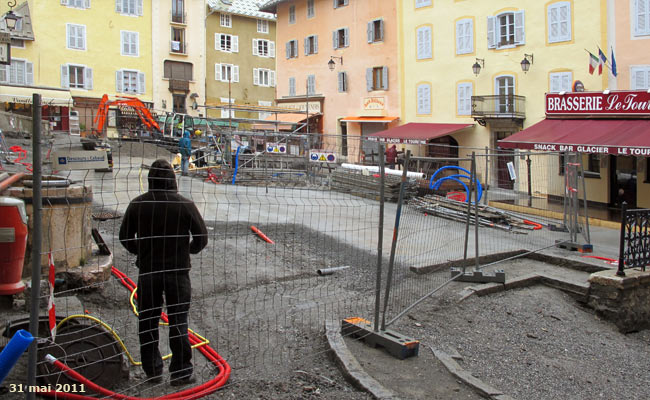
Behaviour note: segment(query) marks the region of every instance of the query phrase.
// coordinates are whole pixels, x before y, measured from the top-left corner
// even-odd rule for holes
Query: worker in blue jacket
[[[179,147],[179,151],[181,155],[181,171],[183,176],[187,175],[189,170],[189,161],[191,154],[192,150],[190,138],[190,132],[186,129],[183,136],[179,141],[178,145]]]

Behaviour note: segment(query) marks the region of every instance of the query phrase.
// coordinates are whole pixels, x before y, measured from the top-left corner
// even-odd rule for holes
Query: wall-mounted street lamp
[[[523,72],[526,73],[529,71],[531,64],[533,64],[533,54],[524,54],[524,58],[521,62],[520,64]]]
[[[192,110],[197,110],[198,108],[198,101],[197,103],[198,94],[196,93],[192,93],[190,96],[193,102],[191,106]]]
[[[477,76],[479,75],[482,67],[484,68],[484,59],[482,59],[476,58],[476,62],[474,63],[472,67],[473,73]]]
[[[4,18],[6,26],[9,31],[13,31],[15,28],[18,21],[20,17],[19,17],[14,13],[13,13],[12,9],[16,6],[17,0],[12,0],[14,1],[10,1],[6,4],[10,7],[10,11],[6,14],[5,14]]]
[[[331,56],[329,61],[328,62],[328,66],[331,72],[332,71],[335,69],[335,63],[334,59],[338,59],[339,60],[341,65],[343,65],[343,61],[342,57]]]

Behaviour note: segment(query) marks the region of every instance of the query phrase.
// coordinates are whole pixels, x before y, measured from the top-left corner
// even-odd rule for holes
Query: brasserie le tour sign
[[[607,117],[609,118],[618,116],[623,117],[650,117],[650,93],[643,91],[615,91],[609,92],[582,92],[550,93],[546,94],[546,117]]]

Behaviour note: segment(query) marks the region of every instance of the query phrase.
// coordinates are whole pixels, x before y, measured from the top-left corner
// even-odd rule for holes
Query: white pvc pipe
[[[373,166],[361,165],[344,163],[340,166],[345,169],[358,170],[370,172],[375,173],[379,173],[379,166]],[[407,178],[417,178],[424,179],[426,174],[422,173],[407,171]],[[388,175],[397,175],[401,176],[403,172],[401,170],[397,170],[385,168],[385,173]]]

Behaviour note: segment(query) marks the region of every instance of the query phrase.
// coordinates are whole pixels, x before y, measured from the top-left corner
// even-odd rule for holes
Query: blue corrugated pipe
[[[21,329],[16,332],[12,338],[2,351],[0,354],[0,384],[2,383],[17,361],[22,354],[29,346],[34,339],[34,338],[28,331]]]
[[[243,146],[239,146],[237,149],[235,157],[235,166],[232,181],[231,183],[234,185],[236,180],[237,170],[238,172],[239,160],[239,154],[242,147]]]

